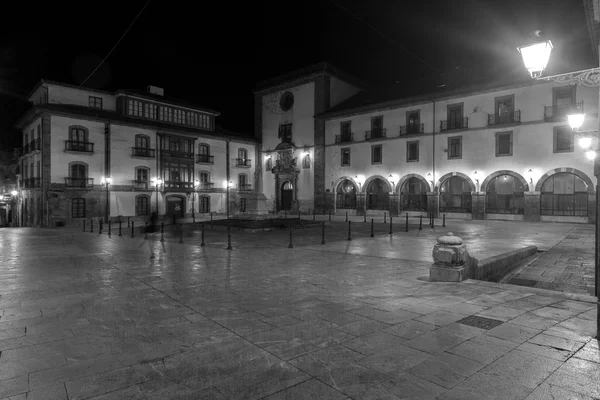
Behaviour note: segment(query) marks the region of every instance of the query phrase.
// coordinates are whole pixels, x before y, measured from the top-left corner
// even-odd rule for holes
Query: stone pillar
[[[438,238],[437,243],[434,247],[432,254],[434,262],[430,268],[430,281],[443,282],[459,282],[469,278],[469,270],[470,258],[465,245],[460,237],[455,236],[450,232],[445,236]]]
[[[595,223],[596,219],[597,208],[596,199],[596,193],[589,193],[588,191],[588,223],[593,224]]]
[[[439,197],[437,192],[427,192],[427,213],[429,214],[433,214],[436,219],[439,215],[439,209],[438,205],[439,201]]]
[[[485,217],[485,192],[472,192],[472,220],[483,220]]]
[[[398,200],[399,202],[398,193],[393,192],[395,193],[390,194],[390,208],[389,210],[390,216],[398,216],[399,205]]]
[[[529,222],[541,222],[540,213],[541,205],[540,201],[541,197],[541,192],[524,192],[524,221]]]

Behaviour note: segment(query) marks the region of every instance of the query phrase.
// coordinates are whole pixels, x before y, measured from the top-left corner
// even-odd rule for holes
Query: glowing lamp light
[[[153,184],[156,186],[158,186],[162,184],[162,180],[161,179],[157,177],[157,178],[154,179]]]
[[[567,115],[568,122],[571,127],[574,131],[578,131],[583,124],[586,115],[580,112],[575,112]]]
[[[595,159],[597,154],[596,153],[594,150],[589,150],[585,153],[586,157],[590,160],[594,160]]]
[[[15,190],[11,191],[11,193],[12,196],[17,196],[18,194],[19,193]]]
[[[272,155],[270,154],[268,154],[266,155],[265,156],[266,159],[271,159],[272,157]]]
[[[581,148],[585,150],[590,148],[592,143],[592,138],[590,137],[582,137],[580,138],[579,139],[579,144]]]
[[[553,46],[550,40],[547,40],[519,47],[518,50],[522,56],[525,67],[529,72],[532,78],[539,78],[545,69],[549,60],[550,54]]]

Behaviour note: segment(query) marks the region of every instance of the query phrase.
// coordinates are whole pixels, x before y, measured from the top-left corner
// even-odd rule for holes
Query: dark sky
[[[538,29],[553,42],[555,48],[548,68],[558,73],[596,66],[588,36],[582,0],[397,0],[358,0],[242,1],[210,1],[152,0],[109,58],[87,82],[86,86],[104,89],[142,89],[150,84],[163,87],[166,95],[187,100],[221,111],[220,124],[229,129],[251,133],[253,126],[253,91],[256,82],[324,60],[376,86],[392,87],[399,91],[430,90],[441,84],[468,84],[512,75],[527,76],[516,48],[526,40],[529,32]],[[80,84],[108,53],[148,0],[122,0],[118,2],[21,2],[8,12],[0,29],[0,102],[2,107],[0,147],[15,146],[15,136],[10,127],[27,106],[20,101],[41,78]]]

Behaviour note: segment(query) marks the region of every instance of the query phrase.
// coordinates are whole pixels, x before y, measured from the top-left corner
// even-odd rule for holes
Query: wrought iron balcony
[[[133,180],[132,183],[133,189],[142,190],[146,190],[151,189],[150,184],[150,182],[145,180]]]
[[[198,190],[201,191],[210,191],[214,189],[214,183],[212,182],[201,182],[198,187]]]
[[[583,101],[578,103],[558,105],[546,106],[544,108],[544,119],[547,121],[554,121],[561,120],[565,119],[567,114],[572,110],[577,109],[581,112],[583,112]]]
[[[423,133],[424,131],[424,125],[425,124],[422,123],[418,124],[411,124],[404,126],[400,126],[399,134],[401,135],[410,134]]]
[[[238,191],[251,191],[251,184],[238,184]]]
[[[368,131],[366,131],[365,136],[365,140],[368,140],[382,138],[386,138],[386,128],[378,128],[380,129],[375,129]]]
[[[205,154],[197,154],[196,158],[196,162],[201,163],[208,163],[213,164],[214,162],[214,156]]]
[[[41,180],[39,177],[36,177],[32,178],[28,178],[23,180],[22,182],[22,186],[25,188],[39,188],[41,184]]]
[[[68,187],[89,188],[93,187],[93,178],[74,178],[66,177],[65,180],[65,185]]]
[[[155,149],[145,148],[136,147],[132,147],[132,156],[136,157],[153,158],[155,157]]]
[[[515,111],[502,113],[500,114],[488,114],[488,126],[508,124],[519,123],[521,122],[520,110]]]
[[[65,143],[65,150],[68,151],[84,152],[93,153],[94,151],[94,143],[66,140]]]
[[[169,157],[177,158],[192,159],[193,161],[194,154],[190,152],[184,152],[168,150],[162,150],[162,156]]]
[[[193,191],[194,187],[194,183],[193,182],[173,181],[165,181],[164,184],[164,188],[167,189],[173,190],[174,189],[178,190]]]
[[[467,129],[468,127],[468,117],[464,117],[462,118],[447,120],[440,121],[440,131],[454,130],[457,129]]]
[[[41,150],[40,141],[40,139],[35,139],[29,143],[29,152],[37,151]]]
[[[346,134],[336,135],[335,138],[335,143],[345,143],[352,142],[354,141],[353,137],[353,133],[344,133]]]
[[[239,167],[251,167],[251,159],[237,158],[236,161],[236,165]]]
[[[30,143],[28,143],[23,146],[23,155],[28,154],[30,151]]]

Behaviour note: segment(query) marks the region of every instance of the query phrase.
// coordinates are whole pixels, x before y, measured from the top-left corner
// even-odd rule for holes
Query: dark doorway
[[[287,181],[282,185],[281,194],[281,210],[291,210],[292,203],[293,197],[293,187],[291,183],[292,182]]]
[[[184,199],[177,197],[168,197],[167,200],[167,215],[176,218],[183,218],[184,214]]]

